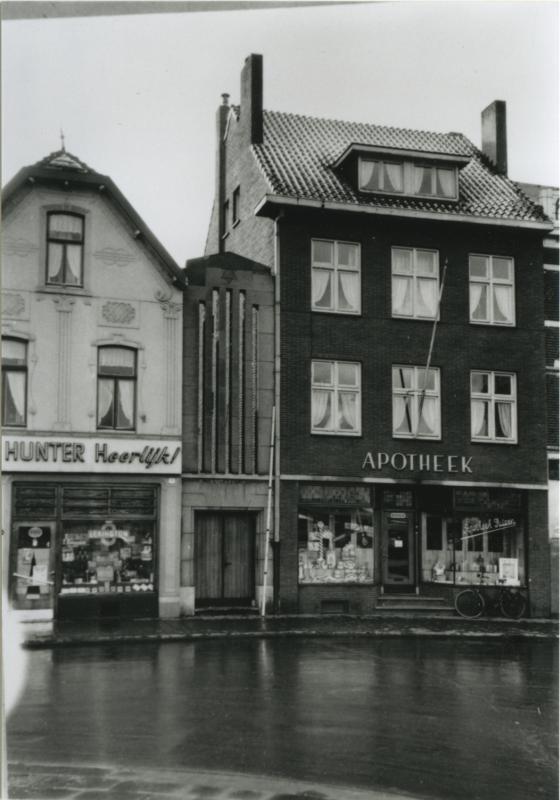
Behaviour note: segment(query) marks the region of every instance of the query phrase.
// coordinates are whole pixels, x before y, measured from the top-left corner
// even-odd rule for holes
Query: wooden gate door
[[[224,512],[199,512],[196,516],[195,551],[195,589],[197,606],[206,605],[250,605],[254,599],[255,523],[254,516],[246,513]]]

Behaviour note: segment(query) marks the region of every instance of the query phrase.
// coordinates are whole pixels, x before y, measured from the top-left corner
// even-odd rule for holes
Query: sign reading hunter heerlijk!
[[[390,454],[386,452],[367,453],[362,463],[362,470],[368,470],[379,471],[391,469],[399,472],[405,470],[416,472],[433,472],[455,474],[460,473],[472,474],[472,458],[458,455],[439,455],[397,452]]]
[[[47,472],[152,473],[181,474],[181,440],[139,439],[114,439],[65,437],[61,438],[20,436],[22,437],[3,436],[2,441],[2,468],[4,472],[42,471]]]

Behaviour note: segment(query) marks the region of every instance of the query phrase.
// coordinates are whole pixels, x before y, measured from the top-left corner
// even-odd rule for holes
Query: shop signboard
[[[156,474],[181,475],[181,443],[180,439],[75,437],[38,437],[26,435],[17,436],[3,435],[2,440],[2,471],[7,472],[27,472],[74,473]]]

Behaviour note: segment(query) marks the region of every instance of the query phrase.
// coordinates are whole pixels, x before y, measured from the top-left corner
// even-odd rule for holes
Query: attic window
[[[365,159],[360,159],[359,172],[360,189],[364,191],[384,192],[393,193],[403,191],[403,164],[381,161]]]
[[[421,197],[432,197],[455,201],[458,197],[457,182],[457,167],[448,165],[444,166],[425,164],[409,161],[398,162],[359,157],[358,182],[360,191],[393,194],[402,194]]]
[[[47,283],[68,286],[83,286],[83,255],[84,233],[84,220],[82,216],[75,214],[52,212],[47,216]]]

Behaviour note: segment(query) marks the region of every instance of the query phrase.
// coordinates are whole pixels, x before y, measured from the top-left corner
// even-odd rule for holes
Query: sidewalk
[[[91,621],[87,620],[59,623],[22,623],[21,628],[25,647],[31,649],[90,644],[178,641],[206,638],[247,637],[327,637],[346,636],[379,637],[409,636],[474,638],[485,637],[558,639],[558,620],[546,619],[528,619],[512,620],[501,618],[484,618],[468,620],[455,615],[436,616],[385,612],[381,614],[361,617],[340,615],[280,615],[263,618],[256,616],[200,616],[166,620],[159,619]]]
[[[339,786],[325,785],[279,777],[229,773],[217,771],[156,769],[144,768],[124,769],[113,766],[25,763],[9,764],[9,800],[46,800],[52,798],[58,800],[287,800],[416,800],[410,795],[375,789],[360,790]]]

